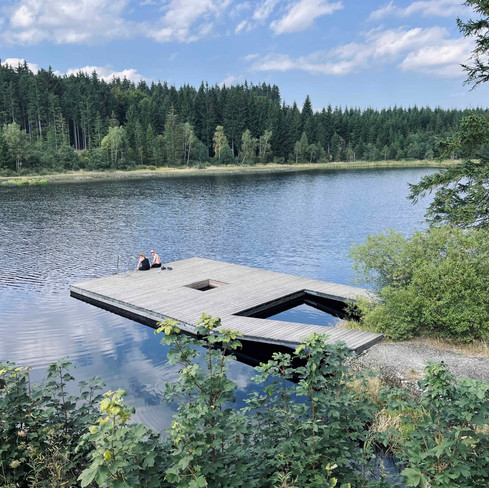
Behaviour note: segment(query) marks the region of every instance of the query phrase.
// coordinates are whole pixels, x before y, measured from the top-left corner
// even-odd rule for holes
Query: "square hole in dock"
[[[337,325],[339,319],[348,318],[346,303],[342,301],[335,300],[306,290],[302,290],[297,292],[243,311],[236,314],[236,315],[275,320],[315,325],[332,326]]]
[[[313,325],[327,326],[336,326],[338,322],[338,316],[332,314],[318,309],[306,303],[301,303],[297,305],[266,317],[268,319]]]
[[[209,279],[205,280],[204,280],[186,285],[184,286],[187,287],[192,288],[201,291],[206,291],[222,286],[226,285],[228,283],[220,282],[215,280]]]

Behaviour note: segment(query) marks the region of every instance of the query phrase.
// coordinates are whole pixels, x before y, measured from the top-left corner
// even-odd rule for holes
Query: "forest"
[[[278,86],[266,84],[254,85],[246,82],[228,87],[203,83],[197,88],[187,85],[177,88],[164,82],[135,84],[127,79],[113,79],[107,83],[95,73],[58,76],[49,68],[33,73],[25,63],[17,66],[0,64],[0,175],[59,172],[82,169],[89,170],[129,169],[137,167],[169,167],[237,164],[298,163],[308,162],[402,160],[432,159],[442,156],[438,141],[452,136],[462,118],[471,114],[486,114],[486,109],[461,110],[424,107],[366,109],[330,106],[315,111],[309,95],[302,105],[284,103]],[[453,158],[465,155],[452,153]]]

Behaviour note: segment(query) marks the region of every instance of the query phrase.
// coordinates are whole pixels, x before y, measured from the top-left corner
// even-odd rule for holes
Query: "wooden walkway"
[[[156,323],[171,318],[181,323],[180,327],[187,332],[192,333],[202,314],[206,313],[221,318],[223,328],[235,330],[243,334],[243,340],[279,345],[294,348],[305,338],[313,332],[328,333],[328,344],[343,340],[349,348],[358,353],[370,347],[382,339],[382,334],[336,327],[327,327],[242,316],[250,313],[304,294],[343,303],[369,294],[368,290],[290,275],[196,257],[170,263],[171,270],[133,271],[75,284],[70,287],[71,296],[154,327]]]

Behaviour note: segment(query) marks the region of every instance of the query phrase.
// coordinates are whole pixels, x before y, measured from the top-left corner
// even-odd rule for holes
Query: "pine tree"
[[[166,158],[168,166],[178,166],[183,164],[184,151],[183,136],[183,131],[178,116],[173,107],[169,112],[168,112],[165,125],[164,137]]]

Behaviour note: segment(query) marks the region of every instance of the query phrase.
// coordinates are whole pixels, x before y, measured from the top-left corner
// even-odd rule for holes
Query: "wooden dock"
[[[254,316],[276,306],[285,306],[293,300],[299,301],[318,300],[325,303],[342,305],[346,302],[370,294],[365,289],[325,282],[286,274],[196,257],[166,264],[171,270],[132,271],[72,285],[70,289],[71,296],[153,327],[169,318],[177,320],[184,331],[192,333],[203,312],[221,318],[223,328],[239,331],[243,336],[243,340],[295,348],[299,343],[313,332],[328,333],[328,343],[343,341],[353,351],[359,353],[383,339],[381,334],[337,327],[328,327],[258,318]]]

